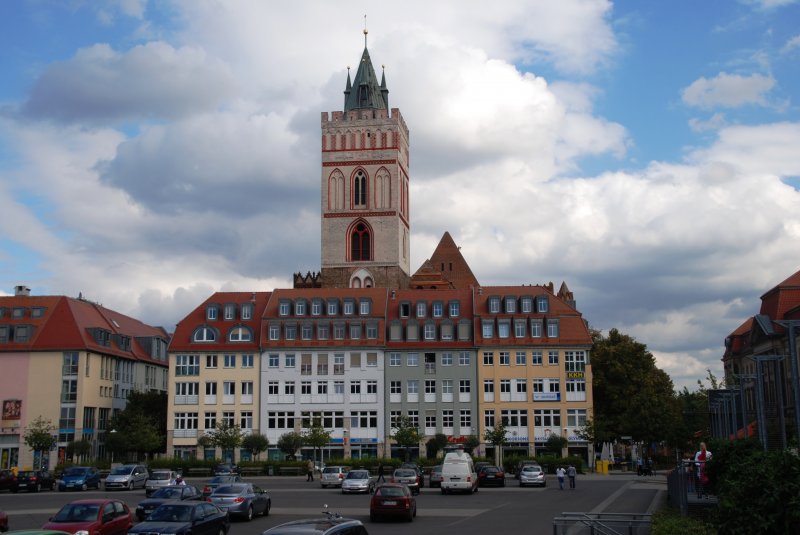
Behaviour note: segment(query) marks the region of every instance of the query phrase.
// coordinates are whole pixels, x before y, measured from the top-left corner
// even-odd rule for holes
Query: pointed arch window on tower
[[[366,207],[367,203],[367,177],[363,171],[359,170],[356,174],[354,179],[353,196],[353,203],[355,207]]]
[[[351,235],[351,260],[356,261],[362,261],[371,260],[371,236],[368,228],[363,222],[359,222],[354,228]]]

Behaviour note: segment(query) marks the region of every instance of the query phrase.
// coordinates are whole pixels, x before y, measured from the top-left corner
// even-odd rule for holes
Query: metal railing
[[[563,512],[553,519],[553,535],[576,535],[580,533],[588,533],[594,535],[642,535],[650,533],[651,523],[651,515],[644,513],[596,513],[574,512]]]

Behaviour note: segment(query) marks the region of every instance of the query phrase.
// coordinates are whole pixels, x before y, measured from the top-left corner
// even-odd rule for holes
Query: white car
[[[148,498],[157,490],[163,487],[175,485],[178,477],[177,472],[169,470],[154,470],[151,474],[145,484],[145,493]]]
[[[357,469],[349,471],[342,482],[341,487],[342,494],[353,493],[373,493],[375,488],[375,478],[373,478],[368,470]]]

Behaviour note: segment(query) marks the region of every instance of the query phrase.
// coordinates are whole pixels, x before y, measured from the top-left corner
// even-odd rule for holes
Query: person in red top
[[[703,442],[700,443],[700,449],[696,452],[694,460],[695,462],[695,467],[697,495],[698,498],[702,498],[705,492],[706,498],[708,495],[705,488],[708,482],[708,478],[705,469],[707,461],[711,460],[712,456],[711,452],[707,450],[706,444]]]

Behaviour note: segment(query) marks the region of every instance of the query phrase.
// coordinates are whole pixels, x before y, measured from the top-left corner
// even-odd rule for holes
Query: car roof
[[[72,535],[68,532],[59,530],[41,529],[24,529],[20,530],[12,530],[4,533],[8,535]]]
[[[358,520],[347,518],[331,518],[324,517],[318,518],[296,520],[273,527],[263,532],[262,535],[275,535],[284,534],[288,535],[315,534],[325,533],[334,528],[341,527],[364,525]]]
[[[92,505],[103,504],[109,502],[115,502],[122,501],[117,499],[103,498],[85,498],[71,501],[64,505]]]

